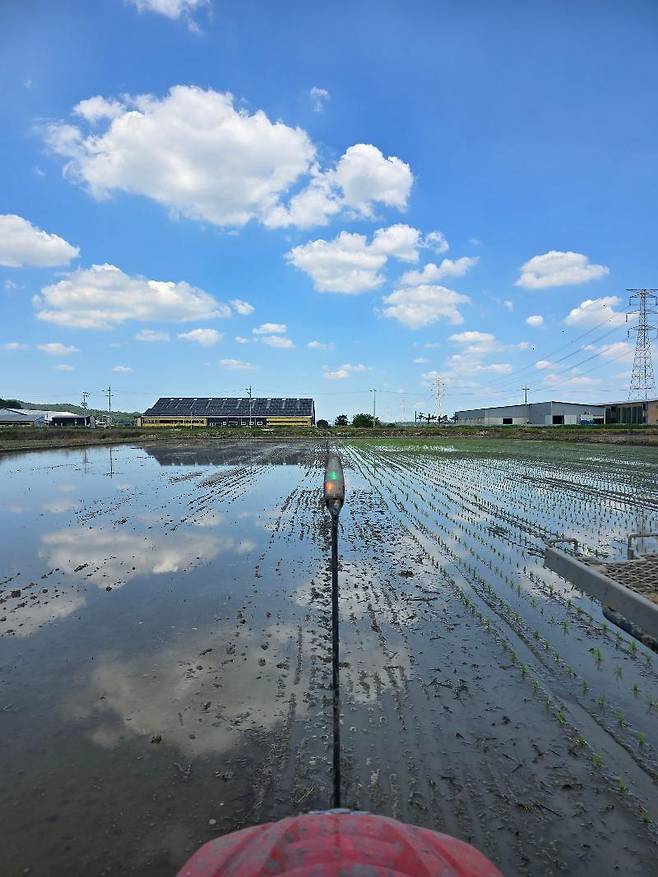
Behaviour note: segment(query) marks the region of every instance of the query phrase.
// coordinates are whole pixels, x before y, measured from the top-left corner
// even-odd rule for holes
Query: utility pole
[[[373,394],[373,421],[372,425],[373,429],[375,428],[376,414],[376,389],[370,389]]]
[[[442,380],[440,376],[437,376],[435,380],[435,386],[434,393],[435,397],[437,421],[441,419],[442,413]]]
[[[112,395],[111,386],[109,386],[107,391],[108,401],[108,428],[112,429],[112,406],[111,399]]]
[[[88,408],[88,404],[89,392],[83,390],[82,395],[82,399],[81,406],[84,410]]]
[[[522,389],[524,392],[524,404],[528,404],[528,392],[530,388],[528,386],[524,386]]]
[[[249,427],[252,428],[252,389],[251,384],[247,389],[249,400]]]
[[[651,316],[658,315],[658,289],[639,289],[634,288],[626,290],[630,293],[629,300],[629,310],[626,314],[626,323],[632,317],[637,315],[637,324],[628,328],[627,334],[630,338],[632,332],[636,334],[636,343],[632,374],[629,389],[629,400],[637,399],[646,401],[651,393],[655,392],[655,377],[652,358],[651,343],[651,333],[658,332],[658,327],[649,322]]]

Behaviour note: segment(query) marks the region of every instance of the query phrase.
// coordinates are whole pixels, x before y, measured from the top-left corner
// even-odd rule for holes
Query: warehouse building
[[[241,426],[274,427],[299,426],[312,427],[315,423],[315,411],[313,398],[266,398],[246,397],[240,398],[218,397],[162,397],[137,419],[137,425],[144,427],[173,427],[184,426],[207,427],[234,427]]]
[[[66,411],[57,411],[30,409],[19,409],[1,408],[0,413],[0,426],[74,427],[89,428],[96,427],[94,415],[84,415]]]
[[[604,424],[606,420],[606,406],[554,401],[532,403],[465,410],[455,412],[456,424],[461,425],[495,426],[504,425],[559,425]]]
[[[606,404],[606,423],[611,424],[618,424],[639,425],[643,424],[658,425],[658,399],[643,401],[636,400],[616,402]]]

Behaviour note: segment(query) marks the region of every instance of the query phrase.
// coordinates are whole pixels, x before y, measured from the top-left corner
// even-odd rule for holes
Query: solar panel
[[[150,408],[144,412],[145,416],[199,416],[248,417],[250,413],[254,416],[312,416],[314,411],[313,398],[300,398],[287,397],[283,398],[259,398],[203,397],[162,397]]]

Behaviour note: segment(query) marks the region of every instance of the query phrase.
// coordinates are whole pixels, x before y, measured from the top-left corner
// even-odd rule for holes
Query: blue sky
[[[653,1],[505,2],[341,2],[322,4],[203,0],[7,0],[0,9],[1,144],[0,187],[0,393],[34,401],[78,401],[84,389],[100,407],[102,389],[112,384],[117,409],[143,410],[160,395],[241,395],[250,383],[256,395],[312,395],[319,417],[370,409],[376,387],[379,413],[388,420],[432,408],[436,378],[443,382],[444,410],[519,401],[528,385],[531,399],[599,400],[626,397],[633,352],[625,335],[626,287],[653,286],[658,172],[658,7]]]

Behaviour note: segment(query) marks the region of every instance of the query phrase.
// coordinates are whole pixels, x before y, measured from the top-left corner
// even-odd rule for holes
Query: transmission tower
[[[658,315],[658,289],[627,289],[630,294],[629,301],[629,311],[626,315],[626,322],[631,317],[637,316],[637,323],[628,329],[628,336],[635,332],[636,342],[632,374],[629,390],[629,400],[647,400],[650,393],[655,392],[655,378],[652,358],[651,341],[652,333],[658,331],[657,326],[650,323],[651,316]]]

